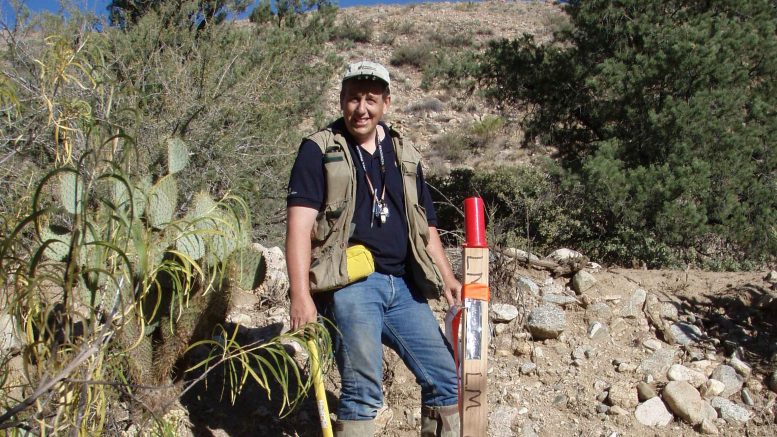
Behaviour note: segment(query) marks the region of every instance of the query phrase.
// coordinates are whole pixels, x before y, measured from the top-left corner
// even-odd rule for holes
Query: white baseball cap
[[[384,82],[386,86],[390,86],[390,78],[388,70],[381,64],[369,61],[360,61],[362,62],[353,63],[348,66],[342,80],[342,82],[352,79],[376,79]]]

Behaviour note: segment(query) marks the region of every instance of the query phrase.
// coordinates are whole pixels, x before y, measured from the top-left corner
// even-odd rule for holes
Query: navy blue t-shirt
[[[348,243],[352,244],[363,244],[372,252],[378,272],[399,276],[405,274],[405,261],[408,255],[408,227],[405,213],[401,173],[396,163],[396,154],[386,126],[381,123],[387,134],[381,142],[385,165],[385,179],[386,191],[384,200],[389,208],[389,215],[384,225],[373,214],[373,200],[356,147],[360,147],[352,140],[341,120],[337,120],[339,130],[345,133],[356,172],[356,200],[354,216],[352,222],[356,226]],[[318,145],[307,139],[301,145],[291,173],[286,206],[305,206],[321,211],[324,207],[326,188],[323,159],[323,155]],[[372,155],[362,148],[361,152],[368,175],[379,197],[383,189],[383,179],[380,169],[380,155],[377,147]],[[419,164],[417,186],[420,204],[425,208],[428,222],[432,226],[436,226],[436,217],[432,200]]]

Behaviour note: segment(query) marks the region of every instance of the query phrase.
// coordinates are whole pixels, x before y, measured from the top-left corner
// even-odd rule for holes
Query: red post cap
[[[468,247],[487,247],[485,226],[484,209],[483,199],[479,197],[470,197],[465,200],[465,235],[466,241],[465,245]]]

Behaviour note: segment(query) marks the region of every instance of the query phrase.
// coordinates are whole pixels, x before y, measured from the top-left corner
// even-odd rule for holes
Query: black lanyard
[[[376,191],[368,173],[361,150],[361,146],[357,143],[356,148],[357,152],[373,201],[372,205],[373,213],[371,219],[371,227],[373,226],[375,217],[379,219],[381,224],[385,224],[386,221],[389,215],[389,210],[385,200],[386,185],[385,182],[386,175],[385,166],[385,161],[381,143],[379,140],[377,129],[376,131],[375,142],[379,151],[382,191],[379,199]]]

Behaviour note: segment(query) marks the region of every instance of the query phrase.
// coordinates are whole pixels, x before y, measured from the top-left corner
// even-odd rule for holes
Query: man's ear
[[[383,99],[387,110],[390,106],[391,100],[391,96],[390,94],[388,95],[384,95]]]

